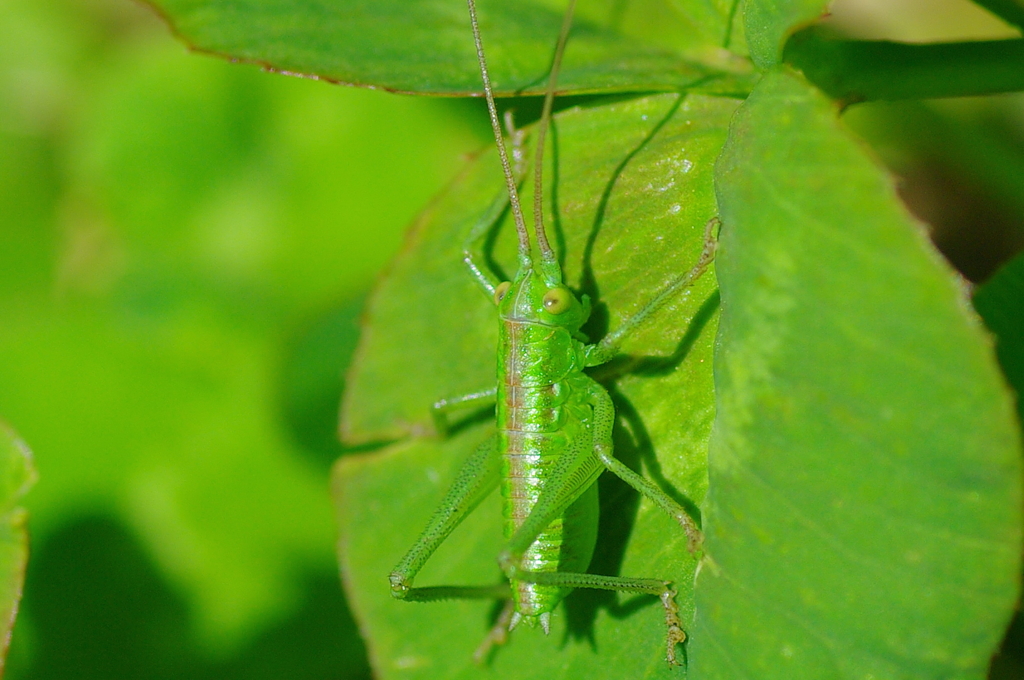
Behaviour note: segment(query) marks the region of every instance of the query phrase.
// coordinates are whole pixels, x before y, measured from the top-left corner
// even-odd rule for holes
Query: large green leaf
[[[983,678],[1019,593],[1022,491],[1020,442],[1011,398],[995,364],[991,344],[966,301],[964,289],[901,206],[889,180],[836,120],[835,106],[789,70],[768,75],[738,113],[715,175],[724,224],[718,271],[722,294],[722,316],[716,365],[717,417],[710,452],[710,487],[705,513],[707,562],[697,582],[697,615],[690,649],[692,674],[698,679],[777,678]]]
[[[17,504],[35,481],[36,475],[30,451],[23,441],[4,423],[0,420],[0,676],[3,672],[7,649],[22,593],[25,569],[28,558],[28,540],[26,530],[26,512]]]
[[[408,438],[375,455],[341,460],[335,472],[335,492],[342,535],[339,549],[350,600],[368,638],[372,662],[381,678],[515,677],[520,678],[679,677],[664,661],[664,619],[654,598],[640,598],[637,611],[616,611],[614,595],[576,592],[557,616],[552,640],[535,630],[515,630],[509,647],[496,652],[493,670],[474,667],[471,653],[487,631],[490,603],[409,604],[390,599],[386,576],[419,533],[460,463],[493,426],[480,423],[445,441],[429,435],[429,405],[436,399],[494,385],[496,325],[493,303],[476,287],[461,261],[461,246],[468,229],[502,188],[494,152],[481,157],[418,221],[401,255],[370,301],[364,333],[349,380],[343,417],[345,434],[360,440]],[[594,338],[619,325],[676,274],[688,270],[701,250],[704,225],[715,213],[711,174],[736,101],[696,96],[663,95],[586,110],[574,109],[557,116],[553,130],[555,201],[559,218],[553,222],[569,281],[599,300],[597,321],[586,329]],[[718,299],[710,272],[624,346],[634,360],[602,369],[618,405],[617,454],[633,468],[641,463],[651,476],[695,504],[705,495],[706,443],[713,414],[711,355]],[[679,601],[687,617],[691,616],[693,561],[681,531],[658,509],[638,499],[614,479],[603,479],[601,534],[592,571],[674,579],[680,588]],[[500,575],[494,562],[502,541],[496,496],[491,498],[445,543],[421,575],[419,584],[492,582]],[[494,255],[507,276],[514,262],[510,224],[501,226]],[[661,363],[642,360],[643,356],[673,356]]]
[[[781,62],[783,54],[783,48],[790,35],[800,28],[809,24],[822,15],[829,4],[831,0],[744,0],[744,28],[751,58],[758,67],[767,69]]]
[[[270,69],[343,83],[413,93],[464,95],[481,91],[480,79],[465,0],[149,0],[165,15],[177,34],[196,49],[263,65]],[[721,48],[738,42],[731,38],[732,0],[643,0],[631,3],[605,2],[581,5],[560,79],[562,92],[677,90],[690,87],[704,91],[739,92],[749,89],[750,63]],[[480,0],[481,27],[496,89],[504,93],[542,91],[565,4],[561,1],[514,2],[510,0]]]

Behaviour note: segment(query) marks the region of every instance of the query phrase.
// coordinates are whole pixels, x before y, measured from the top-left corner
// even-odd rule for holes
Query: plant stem
[[[831,96],[845,103],[875,100],[921,99],[982,95],[1024,90],[1024,39],[930,44],[908,44],[883,41],[858,41],[825,39],[812,29],[794,35],[786,46],[785,61],[802,70],[807,78]]]

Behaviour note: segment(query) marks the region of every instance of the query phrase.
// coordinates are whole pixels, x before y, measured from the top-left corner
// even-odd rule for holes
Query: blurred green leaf
[[[783,48],[789,36],[802,27],[808,25],[823,15],[831,0],[744,0],[744,29],[751,58],[760,69],[768,69],[780,63],[783,55]]]
[[[52,109],[53,127],[9,130],[0,113],[0,409],[34,445],[43,480],[25,503],[33,514],[33,540],[40,545],[85,512],[110,516],[132,531],[159,569],[159,576],[186,600],[192,640],[209,655],[236,653],[261,632],[292,615],[301,606],[303,574],[333,570],[334,531],[327,491],[327,466],[289,426],[315,424],[319,447],[336,427],[337,403],[327,413],[322,400],[338,397],[344,339],[338,332],[317,340],[317,355],[337,353],[330,362],[294,361],[293,343],[313,317],[330,316],[368,284],[401,242],[403,229],[423,203],[449,180],[465,152],[479,143],[452,102],[396,97],[274,76],[215,60],[187,57],[154,19],[156,34],[134,33],[99,56],[85,48],[53,68],[62,79],[89,84]],[[75,2],[18,0],[18,11],[79,11]],[[0,75],[41,70],[23,54],[24,63],[0,64]],[[5,26],[7,4],[0,13],[0,36],[14,31]],[[2,109],[30,95],[16,89]],[[109,42],[119,38],[92,27]]]
[[[241,0],[149,0],[167,18],[179,36],[197,50],[259,64],[270,69],[343,83],[410,93],[465,95],[481,91],[480,78],[465,3],[459,0]],[[731,41],[732,0],[646,0],[630,3],[607,1],[581,7],[560,77],[560,91],[567,93],[694,89],[698,91],[734,93],[748,91],[751,84],[749,63],[722,48]],[[542,92],[561,21],[564,2],[512,2],[508,0],[480,0],[481,27],[496,90],[502,93]]]
[[[333,308],[302,325],[290,341],[280,373],[281,383],[279,390],[283,414],[292,437],[317,464],[327,470],[344,450],[339,441],[338,432],[338,414],[344,387],[343,375],[350,365],[359,337],[359,316],[365,302],[364,297],[360,297],[337,308]]]
[[[332,566],[295,576],[301,594],[295,612],[265,628],[231,655],[214,656],[197,644],[189,603],[183,593],[168,582],[144,545],[120,520],[85,512],[65,524],[44,541],[33,546],[30,572],[5,678],[33,680],[110,680],[128,678],[167,680],[367,680],[370,675],[365,653],[339,587],[336,567]]]
[[[977,4],[987,9],[1007,22],[1020,28],[1024,29],[1024,2],[1021,0],[972,0]]]
[[[663,618],[655,599],[576,592],[556,619],[554,639],[542,639],[538,631],[515,630],[509,647],[496,652],[493,670],[475,668],[470,657],[487,630],[488,603],[411,604],[392,600],[385,577],[417,536],[461,461],[494,425],[471,426],[454,438],[415,437],[372,456],[342,459],[335,471],[335,495],[342,532],[339,549],[350,600],[367,636],[377,672],[381,678],[510,677],[526,678],[679,677],[665,662]],[[705,222],[716,213],[710,175],[736,101],[695,96],[664,95],[594,108],[567,110],[555,118],[550,169],[555,218],[550,218],[569,282],[598,301],[594,322],[585,329],[595,340],[633,314],[672,277],[690,268],[702,247]],[[502,188],[496,154],[487,152],[418,220],[404,251],[372,298],[345,401],[344,430],[353,439],[394,439],[429,431],[429,405],[437,399],[493,385],[497,324],[492,301],[480,291],[461,261],[462,239]],[[708,273],[625,345],[626,359],[596,370],[612,391],[618,411],[616,454],[696,505],[705,494],[705,448],[713,411],[711,357],[717,302],[714,278]],[[685,548],[685,537],[662,511],[638,499],[615,479],[602,479],[601,535],[591,571],[674,579],[686,618],[692,615],[690,586],[695,564]],[[500,576],[494,561],[501,545],[500,515],[495,495],[447,540],[418,579],[418,584],[489,583]],[[505,222],[495,244],[496,267],[509,277],[515,262],[513,229]]]
[[[0,623],[0,676],[4,668],[7,649],[22,593],[25,570],[28,558],[28,540],[26,530],[27,513],[17,505],[37,478],[31,453],[26,444],[4,423],[0,420]]]
[[[0,295],[9,294],[45,282],[51,273],[55,237],[46,228],[53,215],[53,202],[56,194],[51,150],[39,140],[19,135],[7,134],[0,126],[0,204]]]
[[[722,293],[722,316],[716,365],[717,417],[710,452],[710,489],[705,509],[706,563],[696,586],[698,612],[689,652],[694,678],[984,678],[1020,590],[1022,522],[1021,447],[1010,395],[998,373],[990,344],[966,302],[964,290],[900,204],[890,182],[836,120],[836,107],[793,72],[780,70],[768,75],[738,112],[715,176],[724,225],[718,267]]]
[[[170,580],[190,596],[199,633],[211,647],[223,650],[239,643],[265,622],[289,613],[298,594],[288,587],[295,562],[320,565],[329,561],[332,529],[321,476],[295,456],[273,419],[270,362],[274,352],[271,338],[247,337],[224,325],[202,320],[202,306],[189,304],[173,322],[155,323],[96,308],[45,316],[36,309],[7,309],[0,344],[3,402],[39,438],[39,465],[45,475],[31,501],[41,539],[77,513],[96,508],[119,511],[131,528],[141,536]]]
[[[929,224],[931,240],[966,278],[976,282],[989,278],[1002,263],[1024,248],[1024,145],[1017,139],[1019,132],[1009,123],[1015,114],[1013,96],[982,99],[862,104],[845,109],[842,120],[858,135],[869,142],[873,150],[900,179],[900,195],[913,213]]]
[[[973,298],[974,306],[996,338],[996,350],[999,361],[1006,378],[1017,394],[1017,406],[1020,419],[1024,423],[1024,401],[1020,398],[1024,393],[1024,255],[1019,255],[1001,268],[989,281],[977,289]]]

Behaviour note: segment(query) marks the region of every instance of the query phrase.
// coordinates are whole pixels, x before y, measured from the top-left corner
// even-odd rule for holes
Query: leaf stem
[[[1024,90],[1024,39],[928,44],[909,44],[884,41],[854,41],[823,38],[816,30],[810,29],[794,35],[786,46],[785,60],[802,70],[807,78],[831,96],[845,103],[875,100],[923,99],[983,95]]]

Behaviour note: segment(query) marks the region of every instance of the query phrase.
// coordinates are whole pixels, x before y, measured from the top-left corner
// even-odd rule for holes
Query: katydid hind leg
[[[631,469],[614,456],[612,433],[615,416],[614,406],[610,396],[597,382],[592,382],[588,397],[594,411],[593,437],[594,441],[594,453],[603,466],[641,494],[653,502],[680,525],[686,534],[689,551],[694,555],[699,551],[704,537],[697,524],[683,506],[649,480]]]
[[[490,437],[464,463],[451,487],[418,539],[391,573],[389,577],[392,595],[400,600],[425,601],[448,599],[483,598],[502,598],[510,595],[507,585],[487,586],[457,586],[413,587],[413,580],[426,562],[462,520],[471,513],[488,494],[496,488],[499,480],[501,459],[495,437]]]
[[[675,599],[677,592],[671,581],[652,578],[621,577],[569,572],[535,572],[517,569],[515,579],[525,582],[568,589],[584,588],[653,595],[658,597],[662,604],[667,629],[666,638],[667,647],[666,656],[670,664],[677,665],[675,647],[687,639],[679,614],[679,609]]]
[[[535,572],[524,569],[521,564],[523,554],[544,529],[595,482],[604,467],[592,447],[577,446],[564,453],[533,510],[510,540],[499,558],[499,563],[509,580],[569,589],[586,588],[655,595],[661,600],[665,615],[667,628],[667,655],[669,662],[675,664],[675,646],[686,639],[675,599],[676,592],[671,582],[661,579],[618,577],[572,572]],[[587,444],[593,443],[586,437]]]
[[[557,465],[552,471],[535,505],[511,538],[499,558],[499,562],[510,578],[515,578],[522,556],[546,528],[594,484],[603,469],[591,450],[589,437],[581,437],[571,443],[568,449],[560,455]]]

